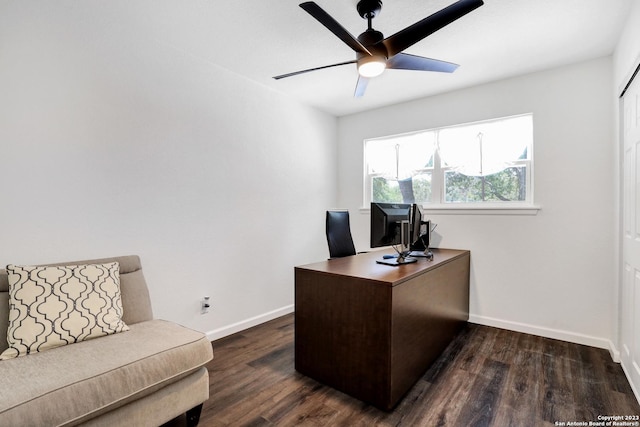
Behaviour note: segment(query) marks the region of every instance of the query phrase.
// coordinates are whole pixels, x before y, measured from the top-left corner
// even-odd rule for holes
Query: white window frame
[[[445,202],[445,173],[454,168],[443,166],[438,149],[435,149],[432,168],[423,169],[424,172],[431,172],[431,181],[432,185],[431,192],[431,202],[421,203],[424,213],[445,214],[483,214],[536,215],[541,206],[534,204],[534,154],[532,142],[528,149],[528,159],[512,161],[513,166],[526,165],[526,198],[522,201],[498,202],[472,202],[468,203],[458,202]],[[375,138],[369,138],[363,141],[363,205],[361,209],[364,213],[369,211],[372,197],[372,179],[383,174],[368,174],[368,168],[366,156],[366,146],[368,141],[385,140],[395,137],[401,138],[406,136],[429,132],[437,132],[442,129],[490,122],[523,116],[529,116],[533,118],[533,114],[529,113],[449,126],[429,129],[407,133]]]

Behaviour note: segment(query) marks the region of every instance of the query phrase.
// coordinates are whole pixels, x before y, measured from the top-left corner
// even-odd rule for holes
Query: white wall
[[[340,204],[354,212],[352,228],[358,249],[367,249],[369,234],[369,213],[361,211],[363,162],[362,141],[368,138],[530,112],[534,114],[535,203],[543,208],[535,215],[521,216],[499,215],[429,215],[438,225],[442,247],[471,249],[471,321],[607,348],[611,346],[613,317],[614,225],[612,127],[611,83],[612,79],[611,58],[603,58],[583,63],[523,76],[346,117],[339,118],[339,195]]]
[[[215,338],[293,309],[293,266],[326,257],[323,229],[324,210],[336,202],[336,119],[186,53],[148,32],[147,24],[160,9],[127,7],[108,2],[3,2],[0,12],[0,200],[0,263],[40,263],[129,254],[141,255],[156,317],[170,319],[205,332]],[[200,315],[200,297],[210,294],[213,306],[210,314]]]

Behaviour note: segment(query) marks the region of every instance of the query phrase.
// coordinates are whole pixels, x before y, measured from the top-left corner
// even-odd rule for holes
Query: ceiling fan
[[[354,96],[359,97],[363,96],[370,78],[378,76],[386,69],[395,69],[442,72],[451,73],[457,69],[459,65],[443,61],[404,53],[401,52],[407,48],[484,4],[483,0],[460,0],[398,32],[384,39],[383,33],[372,29],[372,19],[380,13],[382,6],[382,0],[360,0],[357,4],[357,10],[361,17],[368,20],[368,29],[356,38],[317,4],[313,1],[301,3],[300,7],[311,15],[356,52],[356,60],[347,61],[275,76],[274,79],[280,79],[327,68],[356,63],[359,73]]]

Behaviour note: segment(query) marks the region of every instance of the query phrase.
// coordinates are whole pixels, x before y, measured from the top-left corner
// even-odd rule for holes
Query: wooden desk
[[[295,367],[299,372],[384,410],[391,410],[449,344],[469,318],[469,286],[470,252],[461,250],[435,249],[433,262],[422,258],[416,263],[395,267],[375,263],[386,252],[378,251],[301,266],[295,268]]]

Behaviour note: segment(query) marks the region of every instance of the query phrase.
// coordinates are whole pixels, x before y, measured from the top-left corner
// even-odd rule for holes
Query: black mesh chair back
[[[326,216],[326,233],[330,256],[330,258],[336,258],[348,256],[357,254],[356,252],[350,229],[349,212],[347,211],[327,211]]]

